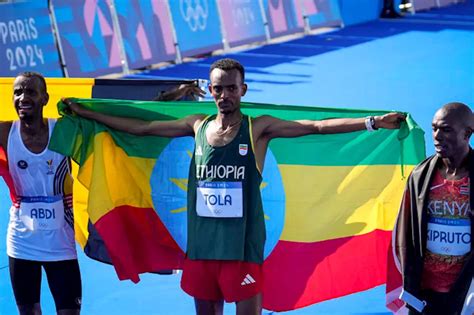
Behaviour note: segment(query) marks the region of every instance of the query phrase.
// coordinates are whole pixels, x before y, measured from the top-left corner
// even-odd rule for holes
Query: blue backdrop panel
[[[439,6],[446,6],[451,5],[457,2],[456,0],[438,0]]]
[[[215,0],[170,0],[169,5],[178,42],[181,55],[185,57],[210,52],[216,49],[222,48],[222,37],[217,5]]]
[[[172,29],[171,20],[165,2],[158,0],[144,0],[140,1],[130,0],[115,0],[115,6],[118,17],[121,32],[129,67],[133,69],[147,66],[158,62],[174,60],[176,55],[172,33]]]
[[[415,11],[431,9],[437,6],[436,0],[412,0],[413,6],[415,10]]]
[[[302,2],[305,7],[305,14],[307,15],[310,28],[312,29],[323,26],[334,26],[341,25],[342,21],[338,0],[307,0]],[[307,10],[316,9],[315,12],[309,11]]]
[[[230,47],[252,42],[265,40],[265,31],[263,18],[259,3],[258,1],[238,0],[219,0],[218,4],[220,11],[221,19],[225,32],[225,38]]]
[[[103,0],[88,0],[84,1],[66,0],[52,0],[59,31],[60,39],[64,53],[64,57],[69,76],[74,77],[93,77],[111,73],[122,72],[122,67],[117,37],[113,25],[110,10],[109,1]]]
[[[269,27],[270,35],[273,38],[285,35],[303,31],[304,25],[299,5],[298,0],[262,0]]]
[[[56,48],[49,16],[47,1],[32,1],[20,3],[0,4],[0,60],[0,76],[14,76],[22,71],[36,71],[50,77],[62,77],[63,75],[60,64],[58,52]]]
[[[356,1],[350,0],[339,0],[342,18],[345,26],[347,26],[361,23],[378,19],[383,5],[383,0],[360,0]]]

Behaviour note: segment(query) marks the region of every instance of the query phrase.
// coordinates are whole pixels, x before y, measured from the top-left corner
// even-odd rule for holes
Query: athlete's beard
[[[225,115],[230,115],[234,113],[236,111],[234,110],[224,110],[220,112]]]
[[[35,120],[35,116],[27,114],[23,114],[19,116],[20,121],[28,125],[32,124]]]
[[[220,110],[220,113],[227,116],[234,114],[237,110],[238,112],[238,107],[233,107],[229,108]]]
[[[43,120],[43,116],[42,112],[36,111],[35,112],[23,113],[18,115],[21,123],[27,125],[32,125],[39,121],[40,122],[44,121]]]

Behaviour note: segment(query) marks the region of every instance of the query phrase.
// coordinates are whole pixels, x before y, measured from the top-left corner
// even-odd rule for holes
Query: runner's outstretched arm
[[[296,120],[292,121],[279,119],[271,116],[260,116],[254,122],[255,128],[259,128],[259,134],[269,139],[281,137],[288,138],[302,136],[310,134],[329,134],[353,132],[367,129],[366,118],[343,118],[320,120]],[[381,128],[392,129],[396,129],[400,127],[400,122],[406,119],[402,113],[389,113],[382,116],[374,116],[373,121],[371,126],[375,129]]]
[[[63,98],[63,102],[76,114],[85,118],[97,121],[111,128],[121,131],[136,135],[152,135],[166,137],[171,137],[190,136],[194,135],[194,131],[205,116],[203,115],[191,115],[178,120],[166,121],[148,121],[125,117],[112,116],[92,111],[85,108],[67,98]]]

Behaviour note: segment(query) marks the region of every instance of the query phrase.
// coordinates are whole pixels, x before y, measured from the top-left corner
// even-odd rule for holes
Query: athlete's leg
[[[41,306],[40,308],[40,303],[35,303],[32,305],[17,305],[19,312],[20,315],[42,315]]]
[[[10,278],[16,302],[20,315],[41,315],[40,299],[41,279],[41,264],[40,262],[18,259],[9,257],[9,264]]]
[[[50,289],[54,299],[58,315],[76,315],[80,314],[82,294],[82,290],[80,272],[78,262],[75,258],[74,260],[69,260],[52,262],[48,262],[43,265],[45,269]]]
[[[250,298],[237,302],[236,303],[236,314],[239,315],[260,315],[262,312],[262,294],[260,293]]]
[[[194,298],[195,304],[196,314],[199,315],[222,315],[223,313],[223,300],[217,301],[202,300],[200,299]]]

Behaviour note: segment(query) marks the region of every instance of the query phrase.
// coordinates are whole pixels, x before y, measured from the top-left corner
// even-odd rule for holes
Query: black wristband
[[[370,116],[369,118],[370,122],[370,124],[373,130],[377,130],[378,128],[376,127],[375,120],[374,116]]]

